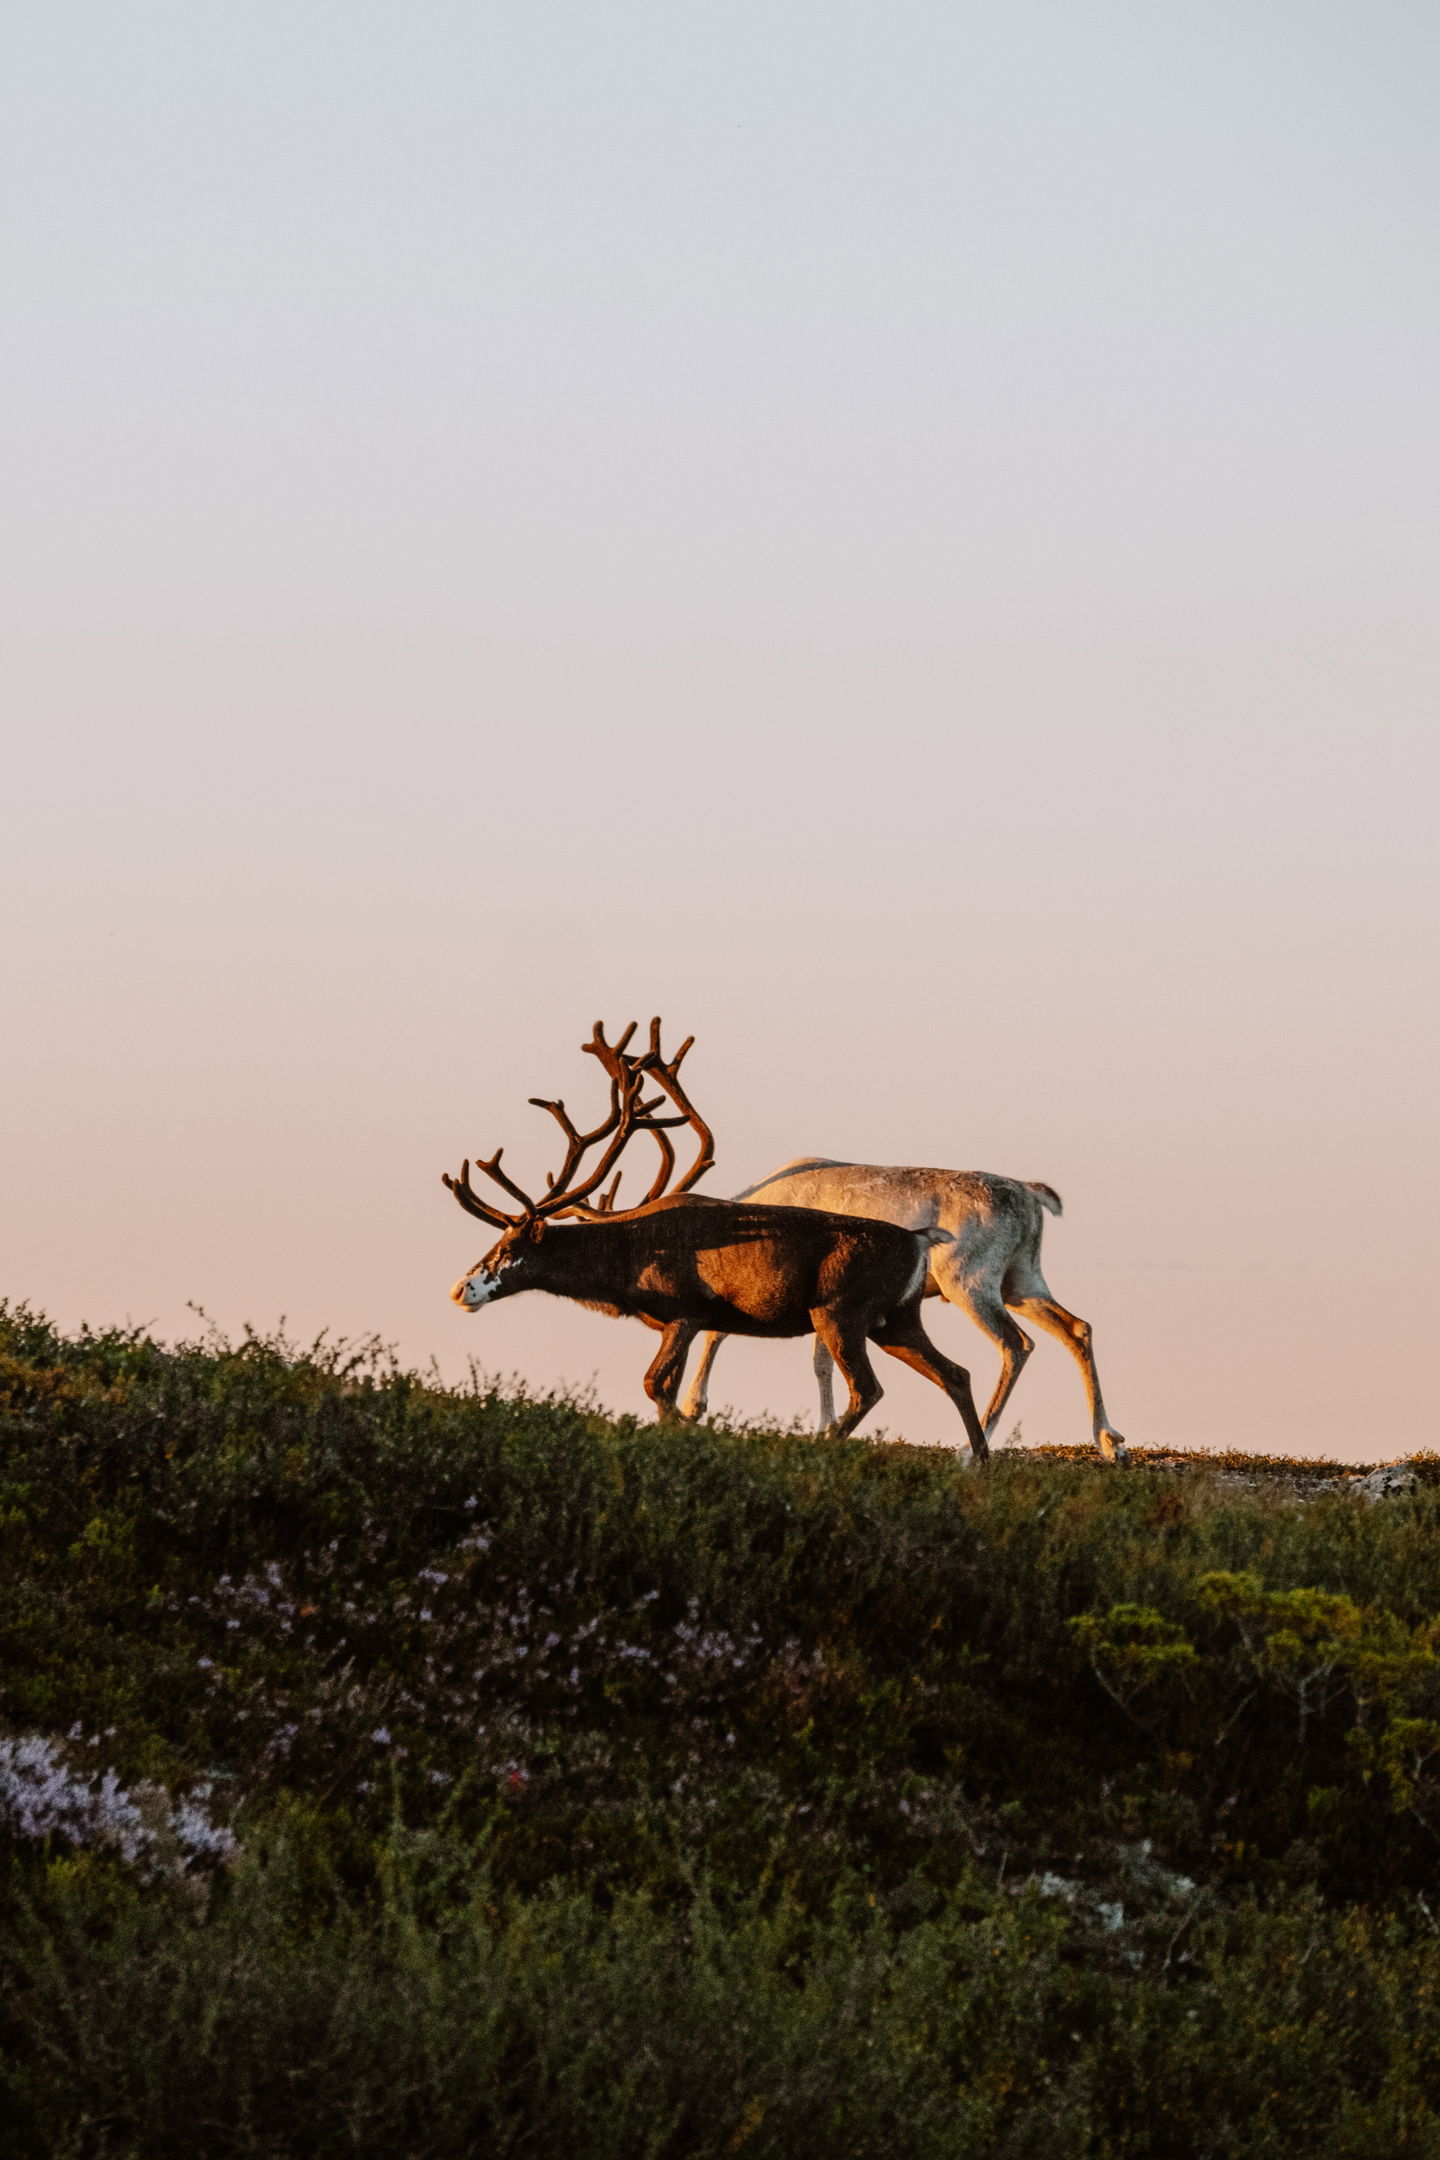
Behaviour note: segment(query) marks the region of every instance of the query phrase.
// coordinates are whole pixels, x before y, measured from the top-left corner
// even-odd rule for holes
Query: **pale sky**
[[[1377,1457],[1437,1445],[1436,938],[1440,511],[1440,13],[1422,4],[752,4],[48,3],[0,22],[0,387],[4,778],[0,1289],[73,1322],[192,1322],[380,1332],[410,1360],[581,1383],[638,1412],[648,1331],[532,1296],[466,1319],[446,1292],[489,1241],[440,1188],[439,1171],[494,1145],[538,1178],[551,1129],[526,1096],[592,1100],[589,1024],[663,1012],[718,1139],[717,1193],[806,1153],[985,1169],[1052,1182],[1067,1209],[1045,1232],[1052,1290],[1092,1322],[1110,1410],[1132,1440]],[[812,1407],[808,1344],[731,1344],[712,1399],[789,1418]],[[1027,1442],[1087,1437],[1075,1368],[1043,1340],[1012,1403]],[[938,1392],[880,1358],[887,1399],[867,1428],[949,1440],[958,1424]],[[995,1362],[965,1321],[926,1309],[986,1395]]]

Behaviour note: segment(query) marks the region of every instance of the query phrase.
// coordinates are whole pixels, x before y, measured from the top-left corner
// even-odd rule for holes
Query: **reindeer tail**
[[[1044,1208],[1058,1218],[1063,1212],[1061,1198],[1053,1188],[1043,1182],[1033,1181],[1025,1181],[1026,1189],[1032,1192],[1039,1200]]]

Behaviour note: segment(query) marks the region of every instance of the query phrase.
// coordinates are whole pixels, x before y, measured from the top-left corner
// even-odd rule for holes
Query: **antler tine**
[[[534,1203],[529,1195],[512,1180],[500,1167],[503,1153],[502,1149],[497,1149],[493,1157],[487,1160],[476,1158],[475,1168],[490,1177],[514,1198],[518,1200],[527,1214],[533,1211]]]
[[[467,1158],[458,1177],[442,1174],[442,1182],[466,1211],[493,1226],[503,1228],[512,1226],[517,1218],[508,1215],[481,1199],[474,1191],[470,1181],[470,1163]],[[502,1174],[498,1180],[516,1196],[524,1200],[525,1196]],[[477,1161],[477,1168],[489,1170],[493,1174],[498,1167],[499,1153],[490,1166]]]
[[[567,1112],[562,1099],[551,1100],[540,1098],[528,1098],[530,1105],[549,1111],[561,1125],[568,1141],[575,1141],[580,1137]]]
[[[674,1191],[678,1194],[689,1191],[714,1164],[714,1142],[711,1130],[695,1108],[678,1077],[679,1066],[694,1042],[693,1036],[687,1038],[672,1060],[666,1063],[661,1046],[661,1020],[657,1017],[651,1021],[649,1054],[644,1062],[651,1076],[676,1105],[679,1117],[662,1121],[667,1125],[690,1124],[699,1144],[696,1157]],[[661,1121],[656,1120],[649,1129],[657,1130]]]
[[[693,1046],[695,1039],[693,1035],[687,1036],[674,1056],[668,1063],[664,1058],[661,1046],[661,1020],[657,1017],[650,1022],[650,1046],[646,1062],[650,1067],[664,1070],[674,1077],[687,1053]]]
[[[617,1169],[608,1188],[596,1196],[593,1202],[575,1201],[565,1212],[573,1213],[580,1220],[595,1221],[613,1213],[623,1173]]]
[[[588,1149],[614,1129],[620,1115],[619,1084],[612,1079],[610,1110],[600,1124],[589,1133],[580,1133],[569,1116],[562,1100],[552,1101],[540,1098],[528,1098],[532,1105],[546,1110],[556,1117],[566,1137],[567,1146],[565,1159],[558,1173],[547,1172],[547,1186],[553,1188],[562,1187]]]
[[[642,1205],[647,1205],[664,1194],[675,1165],[675,1150],[663,1128],[667,1124],[684,1122],[677,1119],[651,1122],[647,1128],[656,1140],[661,1154],[660,1168]]]
[[[636,1030],[636,1022],[629,1023],[614,1045],[606,1043],[602,1021],[593,1023],[592,1039],[581,1047],[583,1052],[597,1057],[613,1080],[617,1080],[622,1069],[629,1067],[636,1061],[625,1058],[625,1049]]]

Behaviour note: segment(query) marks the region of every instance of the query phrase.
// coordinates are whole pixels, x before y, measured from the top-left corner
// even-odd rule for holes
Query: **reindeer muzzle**
[[[454,1286],[450,1294],[452,1300],[465,1311],[474,1312],[495,1295],[499,1285],[495,1279],[472,1274],[461,1278]]]

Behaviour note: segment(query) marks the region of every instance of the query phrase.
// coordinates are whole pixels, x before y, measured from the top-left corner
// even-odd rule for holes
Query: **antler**
[[[532,1103],[554,1114],[566,1136],[567,1152],[559,1174],[547,1178],[548,1193],[531,1210],[536,1216],[548,1216],[583,1203],[606,1180],[635,1130],[647,1128],[649,1113],[660,1106],[661,1097],[648,1104],[642,1098],[648,1058],[627,1058],[624,1050],[636,1028],[632,1021],[614,1046],[606,1043],[602,1023],[596,1022],[591,1040],[582,1050],[598,1057],[611,1079],[611,1106],[608,1118],[588,1135],[577,1133],[562,1102],[531,1098]],[[577,1185],[569,1185],[589,1148],[614,1133],[597,1166]],[[618,1188],[618,1171],[613,1185]]]
[[[532,1204],[527,1196],[500,1168],[503,1149],[499,1149],[488,1161],[477,1158],[475,1167],[491,1177],[522,1204],[522,1214],[517,1217],[509,1216],[483,1200],[475,1193],[470,1183],[470,1162],[467,1158],[458,1177],[453,1178],[447,1173],[442,1173],[442,1182],[453,1194],[459,1204],[469,1213],[497,1227],[512,1227],[516,1222],[524,1220]]]
[[[676,1105],[679,1116],[649,1120],[648,1129],[656,1133],[665,1157],[660,1175],[648,1198],[658,1198],[665,1190],[674,1162],[674,1149],[660,1134],[660,1127],[690,1125],[699,1143],[696,1157],[674,1190],[675,1195],[689,1191],[714,1164],[714,1143],[712,1131],[695,1108],[678,1078],[679,1067],[693,1044],[694,1036],[687,1037],[668,1064],[663,1058],[660,1041],[661,1021],[657,1018],[651,1021],[649,1051],[643,1062],[663,1091]]]
[[[714,1145],[711,1130],[695,1109],[678,1078],[679,1067],[695,1040],[688,1036],[672,1060],[664,1060],[660,1038],[661,1022],[657,1017],[651,1021],[649,1049],[639,1056],[625,1057],[622,1044],[609,1054],[616,1062],[608,1067],[614,1081],[618,1065],[638,1075],[650,1074],[676,1107],[679,1114],[659,1118],[653,1114],[661,1105],[663,1096],[640,1106],[636,1127],[654,1136],[661,1155],[660,1168],[640,1207],[666,1196],[674,1197],[690,1190],[714,1164]],[[672,1194],[667,1191],[677,1158],[667,1130],[689,1124],[699,1140],[697,1155]],[[576,1207],[575,1212],[590,1220],[613,1212],[620,1179],[618,1172],[611,1186],[592,1207]],[[586,1045],[602,1057],[610,1046]]]
[[[503,1149],[488,1160],[477,1159],[475,1165],[522,1205],[520,1215],[509,1215],[477,1196],[470,1182],[470,1163],[467,1158],[457,1179],[445,1174],[442,1181],[466,1211],[502,1229],[583,1204],[609,1174],[633,1133],[663,1101],[662,1096],[647,1104],[641,1099],[649,1057],[627,1057],[624,1050],[636,1028],[632,1021],[614,1046],[606,1042],[602,1023],[596,1022],[591,1041],[582,1047],[599,1058],[610,1077],[610,1106],[606,1118],[588,1134],[579,1132],[560,1100],[529,1099],[556,1117],[566,1138],[566,1153],[559,1173],[547,1177],[547,1193],[537,1200],[525,1193],[500,1167]],[[609,1137],[609,1144],[596,1167],[578,1185],[569,1185],[590,1149]],[[618,1172],[609,1196],[612,1206]]]

